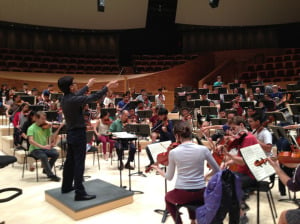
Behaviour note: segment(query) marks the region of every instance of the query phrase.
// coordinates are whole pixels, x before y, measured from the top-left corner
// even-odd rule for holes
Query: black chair
[[[190,202],[192,203],[182,204],[179,205],[178,203],[176,206],[176,213],[175,224],[177,224],[179,220],[180,212],[180,210],[179,212],[180,208],[184,207],[188,209],[189,210],[196,211],[197,208],[203,205],[203,203],[201,202]]]
[[[36,157],[30,153],[29,152],[29,145],[28,148],[24,150],[25,152],[23,163],[22,174],[22,178],[24,178],[24,174],[25,168],[25,166],[27,170],[28,165],[27,167],[28,162],[28,158],[31,158],[35,160],[35,165],[36,163],[35,167],[36,173],[36,179],[37,183],[39,181],[38,170],[38,164],[39,158]],[[55,175],[56,175],[55,163],[53,166]]]
[[[17,197],[22,194],[22,189],[11,187],[10,188],[6,188],[0,189],[0,193],[7,192],[15,192],[14,194],[9,196],[5,198],[1,198],[0,201],[0,203],[7,202]],[[12,156],[1,155],[0,158],[0,168],[4,168],[4,167],[17,161],[16,157]]]
[[[277,213],[274,201],[271,190],[273,188],[275,180],[275,175],[270,176],[270,181],[260,181],[258,182],[255,190],[257,191],[257,224],[261,223],[260,222],[260,192],[265,192],[267,196],[268,201],[272,216],[274,224],[276,224]]]
[[[93,153],[93,164],[94,166],[95,158],[95,153],[97,156],[98,164],[98,168],[100,171],[100,167],[99,154],[98,147],[96,147],[92,144],[90,148],[87,152],[89,152]],[[94,131],[87,131],[86,133],[87,143],[91,143],[94,142],[93,139],[94,135]]]

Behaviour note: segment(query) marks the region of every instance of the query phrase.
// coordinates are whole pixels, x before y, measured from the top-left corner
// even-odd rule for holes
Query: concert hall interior
[[[83,1],[78,0],[50,1],[0,0],[0,179],[0,224],[63,223],[165,223],[212,223],[229,223],[229,218],[240,224],[287,224],[299,223],[295,217],[300,217],[300,188],[300,130],[300,2],[293,0],[233,0],[229,1],[209,0],[105,0]],[[54,189],[59,196],[54,200],[48,193]],[[65,187],[70,175],[75,184]],[[212,186],[213,197],[204,187]],[[76,205],[83,205],[84,209],[78,213]],[[100,201],[107,196],[113,197],[107,201]],[[79,145],[84,145],[79,154],[75,149],[80,149]],[[116,196],[125,192],[128,197]],[[90,187],[94,182],[103,184]],[[9,198],[16,192],[20,192],[15,197]],[[215,186],[213,178],[219,178]],[[74,205],[75,213],[69,212]]]

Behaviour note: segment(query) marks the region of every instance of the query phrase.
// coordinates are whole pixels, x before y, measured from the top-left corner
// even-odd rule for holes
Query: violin
[[[160,165],[168,166],[168,160],[169,152],[173,149],[177,147],[177,146],[181,144],[177,142],[172,142],[174,143],[171,143],[168,147],[166,152],[160,153],[157,155],[157,162],[153,164],[155,165],[162,164]],[[152,167],[151,166],[149,167],[144,171],[147,173],[151,170],[152,170]]]
[[[103,124],[107,125],[111,125],[113,121],[109,118],[105,118],[104,120],[103,118]]]
[[[53,128],[59,128],[60,124],[58,123],[45,122],[45,123],[39,125],[39,127],[41,127],[43,129],[48,129],[52,127]]]
[[[253,134],[257,133],[258,134],[270,123],[271,123],[275,120],[274,117],[275,116],[270,115],[272,116],[269,116],[267,120],[262,123],[259,128],[256,129],[253,133]]]

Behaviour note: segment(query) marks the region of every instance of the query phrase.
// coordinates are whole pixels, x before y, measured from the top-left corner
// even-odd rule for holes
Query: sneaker
[[[240,219],[239,224],[248,224],[249,222],[249,220],[247,216],[245,215],[241,216]]]
[[[61,178],[56,176],[57,175],[55,175],[47,177],[52,181],[59,182]]]

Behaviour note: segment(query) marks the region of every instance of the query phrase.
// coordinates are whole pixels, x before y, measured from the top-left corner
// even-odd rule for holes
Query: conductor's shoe
[[[126,169],[134,170],[134,166],[133,168],[128,162],[125,166]]]
[[[75,199],[73,200],[77,201],[80,201],[91,200],[96,198],[96,195],[90,195],[87,194],[83,195],[75,195]]]

